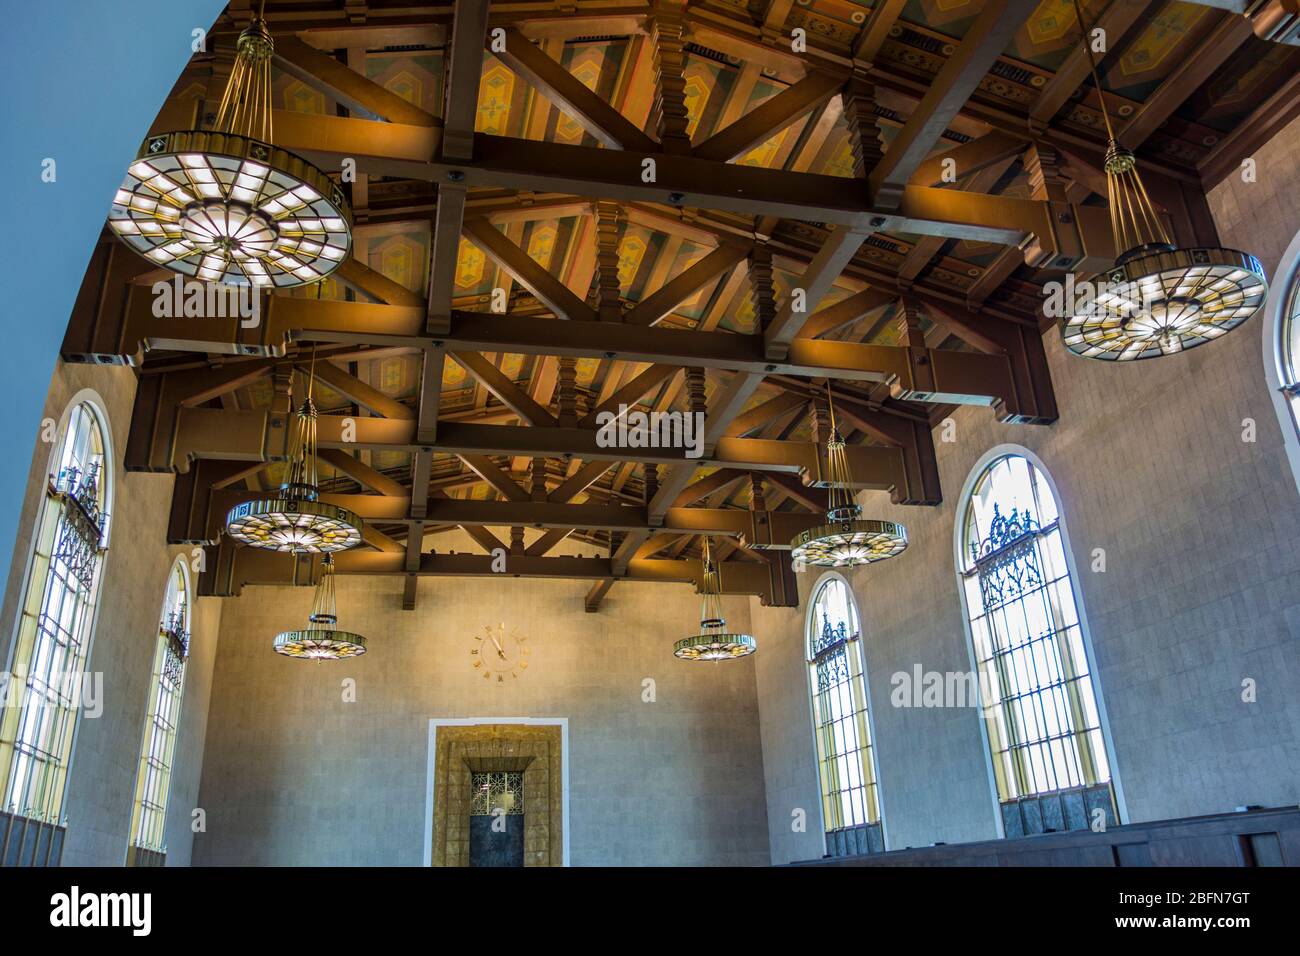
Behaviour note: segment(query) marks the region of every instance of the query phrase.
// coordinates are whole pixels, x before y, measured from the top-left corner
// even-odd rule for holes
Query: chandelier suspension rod
[[[1114,142],[1116,138],[1105,100],[1098,70],[1097,62],[1088,40],[1088,28],[1085,22],[1080,0],[1072,0],[1081,31],[1081,39],[1089,62],[1091,75],[1100,100],[1102,113],[1109,140]]]

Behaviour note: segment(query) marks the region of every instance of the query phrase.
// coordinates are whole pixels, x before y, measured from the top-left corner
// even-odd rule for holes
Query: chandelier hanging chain
[[[272,142],[271,77],[271,61],[274,51],[274,43],[264,17],[265,0],[263,0],[256,15],[248,27],[239,36],[235,61],[218,109],[214,125],[218,131],[238,135],[268,143]]]
[[[312,609],[309,619],[313,624],[323,624],[332,627],[337,624],[337,606],[333,556],[327,553],[324,557],[322,575],[315,592]]]
[[[1136,158],[1131,151],[1119,145],[1106,102],[1096,57],[1089,41],[1089,32],[1079,0],[1072,0],[1081,31],[1081,39],[1100,104],[1108,141],[1103,165],[1107,178],[1110,220],[1117,254],[1121,256],[1130,251],[1155,246],[1172,246],[1168,233],[1155,208],[1136,169]]]
[[[726,626],[722,613],[720,591],[720,575],[716,564],[713,559],[710,538],[705,536],[704,541],[701,584],[702,604],[700,625],[703,630],[719,630]]]
[[[851,476],[847,458],[846,443],[838,429],[830,380],[826,384],[830,425],[830,436],[827,443],[828,469],[829,486],[828,491],[828,518],[832,521],[854,516],[859,511],[850,488]]]
[[[1088,41],[1088,29],[1083,16],[1080,0],[1072,0],[1078,22],[1081,30],[1081,38],[1090,67],[1091,75],[1101,103],[1102,113],[1109,141],[1115,142],[1116,138],[1103,93],[1096,59],[1093,51]]]
[[[316,355],[316,346],[313,342],[305,400],[298,409],[296,427],[290,454],[290,465],[287,483],[291,491],[299,491],[313,498],[318,494],[317,437],[317,424],[318,412],[313,398]]]

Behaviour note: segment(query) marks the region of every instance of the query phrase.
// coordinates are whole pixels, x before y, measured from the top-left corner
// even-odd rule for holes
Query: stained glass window
[[[807,653],[817,754],[828,848],[831,855],[846,855],[883,850],[876,778],[867,704],[859,621],[854,601],[844,578],[829,576],[817,591],[808,625]]]
[[[54,457],[36,527],[17,638],[12,646],[6,694],[8,706],[0,708],[0,770],[3,774],[3,809],[9,813],[53,824],[64,824],[64,798],[76,724],[90,676],[86,669],[109,521],[106,511],[108,479],[103,426],[92,404],[82,402],[72,408]]]
[[[1011,454],[992,461],[975,483],[965,510],[961,571],[995,780],[1008,835],[1087,827],[1092,811],[1100,808],[1109,822],[1115,822],[1110,766],[1074,588],[1067,562],[1059,507],[1044,473],[1023,456]],[[1039,797],[1069,793],[1069,799],[1043,802]]]
[[[178,559],[169,576],[154,657],[152,687],[138,771],[130,840],[131,847],[165,853],[165,818],[183,690],[185,660],[188,656],[190,618],[188,586],[183,559]]]

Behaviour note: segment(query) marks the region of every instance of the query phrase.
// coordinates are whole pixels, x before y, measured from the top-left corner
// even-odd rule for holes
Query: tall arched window
[[[959,566],[981,692],[984,721],[1005,835],[1012,836],[1089,827],[1101,812],[1110,824],[1117,820],[1109,756],[1057,502],[1045,473],[1023,454],[997,454],[979,473],[968,493],[961,530]]]
[[[1300,488],[1300,233],[1297,233],[1283,257],[1265,303],[1264,312],[1269,330],[1264,337],[1264,365],[1266,378],[1283,433],[1284,445],[1296,482]]]
[[[178,557],[169,576],[159,627],[148,711],[145,724],[137,779],[127,863],[134,865],[162,865],[166,853],[165,834],[166,811],[184,683],[184,666],[189,650],[190,624],[190,603],[187,570],[183,559]]]
[[[10,651],[8,705],[0,710],[0,770],[3,774],[3,833],[8,848],[4,864],[57,862],[61,848],[68,769],[82,701],[89,703],[87,664],[107,536],[110,469],[106,462],[107,432],[99,412],[88,400],[72,406],[57,444],[36,529],[17,634]]]
[[[816,590],[807,625],[807,655],[818,768],[820,777],[827,852],[834,856],[881,852],[884,848],[858,613],[847,582],[838,575],[827,575]]]

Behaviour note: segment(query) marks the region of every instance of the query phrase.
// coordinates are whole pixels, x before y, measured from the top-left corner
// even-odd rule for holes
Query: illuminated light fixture
[[[700,633],[675,643],[673,653],[677,658],[692,661],[722,661],[748,656],[756,651],[757,643],[752,635],[727,632],[721,606],[720,571],[712,556],[710,540],[706,535],[704,542],[701,589],[702,601]]]
[[[361,544],[363,523],[359,516],[346,509],[320,501],[317,470],[317,410],[312,396],[315,359],[313,355],[307,394],[296,415],[296,428],[291,440],[288,475],[275,496],[242,503],[231,509],[226,518],[226,531],[234,540],[253,547],[289,553],[328,553],[352,548]]]
[[[334,567],[332,555],[326,554],[321,578],[317,585],[307,628],[282,632],[274,638],[275,653],[298,659],[333,660],[356,657],[366,652],[366,639],[360,635],[337,629],[337,609]]]
[[[1268,287],[1263,267],[1254,256],[1222,247],[1180,248],[1173,244],[1153,206],[1140,177],[1135,156],[1117,142],[1085,27],[1083,37],[1109,138],[1103,166],[1106,172],[1112,233],[1118,257],[1113,268],[1097,277],[1096,295],[1083,302],[1070,304],[1061,320],[1061,332],[1066,348],[1084,357],[1115,361],[1126,361],[1174,354],[1218,338],[1253,315],[1263,304]],[[1078,0],[1073,1],[1081,29],[1084,23]]]
[[[239,38],[235,63],[211,131],[192,130],[151,135],[145,140],[113,202],[107,222],[121,240],[156,265],[203,281],[240,286],[287,288],[320,281],[338,268],[350,253],[352,212],[341,188],[320,169],[297,155],[272,145],[270,66],[274,45],[261,11]]]
[[[905,550],[908,542],[906,528],[897,522],[861,518],[861,506],[855,502],[851,488],[852,476],[848,465],[845,442],[838,430],[828,381],[827,385],[831,436],[826,444],[829,472],[828,507],[825,524],[805,530],[791,542],[793,564],[796,570],[809,566],[841,568],[859,566],[891,558]]]

